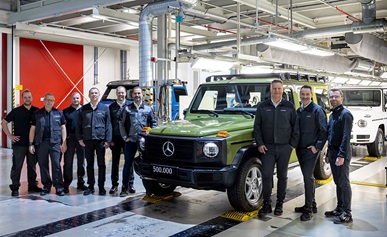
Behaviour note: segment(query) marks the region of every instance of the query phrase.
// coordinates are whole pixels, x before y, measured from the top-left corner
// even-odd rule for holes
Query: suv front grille
[[[162,160],[168,159],[176,161],[179,160],[190,161],[194,161],[195,151],[195,140],[166,139],[168,138],[155,138],[149,136],[146,140],[146,155],[155,159],[164,159]],[[168,156],[164,155],[163,150],[163,146],[166,141],[170,141],[174,147],[174,152],[172,156]]]

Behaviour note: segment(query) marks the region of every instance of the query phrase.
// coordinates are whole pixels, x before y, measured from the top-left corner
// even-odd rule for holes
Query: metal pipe
[[[94,85],[98,84],[98,47],[94,47]]]
[[[126,80],[127,78],[127,51],[125,50],[120,50],[120,54],[121,68],[121,80]]]

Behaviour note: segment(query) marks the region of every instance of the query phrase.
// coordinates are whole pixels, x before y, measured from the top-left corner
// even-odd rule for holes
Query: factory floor
[[[57,196],[54,188],[47,196],[41,196],[37,193],[28,193],[27,189],[26,168],[24,164],[19,197],[11,197],[11,192],[9,188],[10,180],[9,176],[12,163],[12,150],[0,148],[0,236],[90,236],[94,237],[111,236],[117,237],[124,236],[234,236],[246,237],[251,236],[327,236],[366,237],[387,236],[387,198],[386,177],[387,157],[383,157],[379,159],[364,159],[367,153],[365,147],[354,147],[350,176],[353,194],[352,199],[352,207],[353,223],[347,224],[334,224],[331,218],[326,218],[323,213],[336,207],[335,185],[332,181],[318,185],[316,192],[316,199],[318,211],[310,221],[300,221],[300,214],[294,212],[294,207],[304,205],[302,174],[299,167],[294,167],[289,170],[287,196],[282,217],[270,214],[262,219],[244,214],[234,212],[228,201],[226,193],[214,191],[204,191],[185,188],[176,188],[175,195],[161,199],[155,199],[145,198],[145,191],[140,178],[135,176],[135,186],[137,192],[126,197],[119,197],[120,194],[100,196],[97,188],[94,195],[84,196],[82,191],[76,190],[76,179],[70,188],[70,193],[64,196]],[[110,175],[111,165],[111,154],[108,149],[106,156],[107,172],[105,188],[108,192],[111,187]],[[120,164],[120,172],[122,174],[123,157]],[[37,179],[40,183],[40,174]],[[273,193],[277,192],[274,187]]]

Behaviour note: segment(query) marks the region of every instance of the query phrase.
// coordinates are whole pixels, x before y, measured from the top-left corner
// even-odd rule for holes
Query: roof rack
[[[242,74],[220,75],[213,75],[206,78],[206,82],[220,81],[225,80],[246,79],[256,79],[277,78],[283,80],[289,80],[294,79],[300,81],[304,80],[307,81],[314,81],[316,82],[321,81],[325,83],[327,81],[327,77],[325,76],[309,74],[297,73],[283,72],[285,73],[279,73],[257,74]]]

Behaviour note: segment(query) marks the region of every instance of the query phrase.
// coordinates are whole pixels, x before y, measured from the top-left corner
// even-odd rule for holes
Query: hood
[[[354,118],[354,122],[356,119],[367,118],[371,118],[373,113],[374,112],[370,111],[370,107],[362,106],[345,106],[352,114]]]
[[[195,137],[212,136],[216,136],[219,131],[226,131],[230,133],[234,131],[239,131],[245,129],[252,129],[254,120],[238,119],[239,115],[235,118],[227,117],[219,117],[215,119],[213,117],[193,119],[189,120],[179,120],[170,122],[159,126],[153,129],[148,133],[152,134],[169,136],[167,135],[180,136]]]

